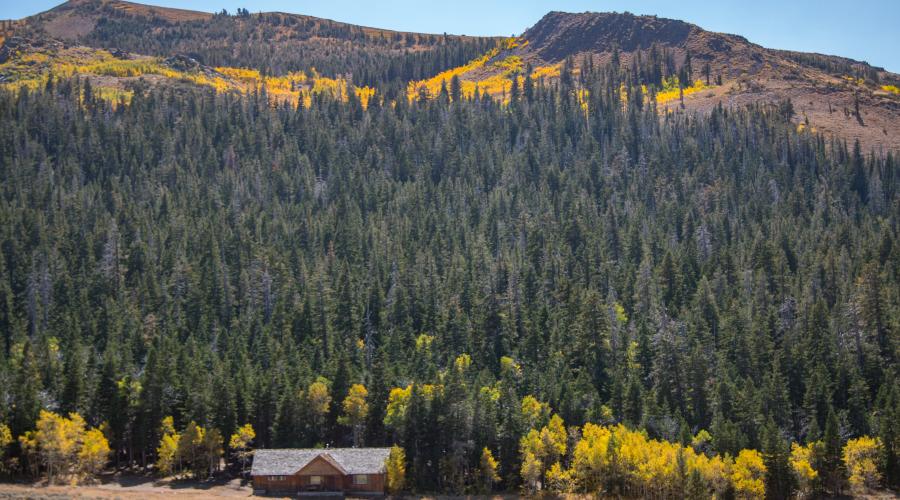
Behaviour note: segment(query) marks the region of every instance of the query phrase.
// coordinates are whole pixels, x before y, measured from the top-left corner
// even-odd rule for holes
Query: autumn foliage
[[[220,431],[214,428],[207,429],[190,421],[181,433],[176,431],[173,418],[169,416],[164,418],[161,424],[161,432],[162,436],[157,451],[157,457],[156,467],[159,474],[164,476],[177,475],[190,471],[194,477],[207,477],[218,471],[223,453],[223,437]],[[243,438],[249,438],[247,446],[252,438],[248,433]],[[252,434],[252,427],[248,430]]]
[[[78,413],[71,413],[66,417],[42,409],[34,431],[29,431],[19,437],[19,442],[25,458],[32,473],[36,475],[44,470],[50,483],[61,482],[79,482],[90,479],[104,468],[109,458],[110,450],[108,442],[102,431],[97,428],[88,428],[83,418]]]

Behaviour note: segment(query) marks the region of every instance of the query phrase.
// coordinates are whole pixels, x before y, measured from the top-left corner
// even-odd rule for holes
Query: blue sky
[[[251,12],[278,11],[306,14],[363,25],[406,31],[479,35],[518,35],[549,10],[578,11],[628,11],[638,14],[654,14],[688,21],[710,30],[738,34],[766,47],[826,53],[854,58],[900,73],[900,0],[573,0],[464,0],[433,2],[418,0],[376,0],[367,2],[346,0],[141,0],[147,3],[207,11],[218,11],[225,8],[232,12],[238,7],[247,7]],[[57,4],[61,0],[32,0],[27,2],[0,0],[0,18],[20,18],[46,10]]]

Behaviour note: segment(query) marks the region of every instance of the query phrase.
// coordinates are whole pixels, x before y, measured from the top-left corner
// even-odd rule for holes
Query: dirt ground
[[[206,482],[186,481],[158,481],[151,477],[137,476],[120,476],[95,485],[64,486],[56,485],[52,486],[19,484],[0,484],[0,500],[11,499],[114,499],[143,498],[152,499],[175,496],[181,499],[190,499],[232,497],[247,497],[252,495],[251,484],[242,485],[239,479]]]

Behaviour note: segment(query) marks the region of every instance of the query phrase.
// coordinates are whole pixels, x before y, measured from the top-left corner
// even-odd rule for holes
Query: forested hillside
[[[654,45],[647,54],[571,57],[533,68],[524,58],[531,42],[555,53],[559,41],[546,31],[504,40],[400,34],[281,14],[198,15],[119,2],[77,1],[18,24],[0,55],[0,476],[83,478],[109,467],[167,475],[191,470],[199,478],[216,473],[224,452],[237,472],[246,469],[252,447],[397,446],[388,465],[392,489],[420,492],[552,491],[663,498],[782,498],[898,487],[900,435],[900,164],[890,149],[874,150],[796,122],[799,111],[790,100],[669,112],[701,69]],[[104,50],[43,39],[72,27],[69,39]],[[744,82],[715,83],[717,75],[695,84],[703,91]],[[140,36],[149,18],[158,37]]]
[[[362,107],[352,95],[347,103],[320,96],[307,107],[270,106],[266,98],[161,87],[135,93],[128,107],[94,98],[86,81],[53,80],[40,90],[0,93],[2,202],[0,232],[1,419],[16,437],[33,428],[40,408],[80,413],[92,427],[107,424],[116,463],[154,461],[164,416],[172,415],[179,427],[192,420],[230,433],[247,421],[256,429],[259,448],[351,444],[354,428],[338,420],[351,384],[366,386],[369,410],[358,428],[365,445],[400,443],[406,450],[412,488],[455,491],[452,474],[477,466],[484,447],[495,451],[504,488],[514,489],[520,482],[520,439],[529,429],[519,402],[529,394],[546,403],[568,424],[620,422],[672,441],[708,430],[711,453],[762,447],[762,429],[770,418],[783,438],[803,443],[821,439],[831,414],[843,439],[864,435],[896,436],[898,331],[898,167],[893,156],[864,157],[857,148],[795,131],[788,106],[715,111],[707,117],[659,117],[642,99],[622,100],[627,75],[605,66],[580,75],[590,90],[585,108],[566,74],[559,86],[522,88],[506,106],[490,98],[452,101],[447,98]]]

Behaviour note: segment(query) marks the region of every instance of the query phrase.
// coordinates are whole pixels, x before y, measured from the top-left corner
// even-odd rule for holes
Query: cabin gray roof
[[[315,458],[321,455],[326,455],[338,464],[350,474],[374,474],[383,473],[385,469],[385,462],[390,452],[390,448],[332,448],[328,449],[259,449],[255,450],[251,472],[252,476],[285,475],[293,475]]]

